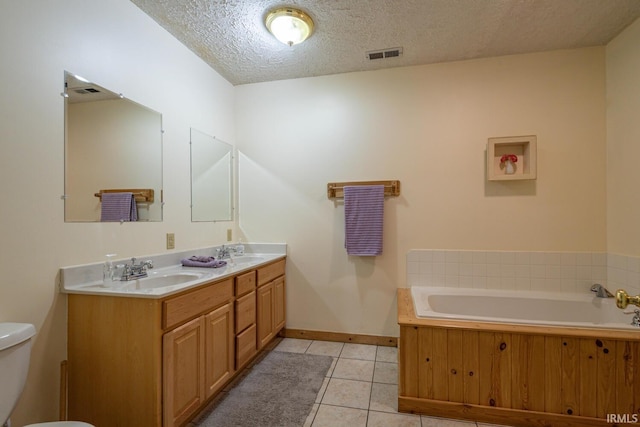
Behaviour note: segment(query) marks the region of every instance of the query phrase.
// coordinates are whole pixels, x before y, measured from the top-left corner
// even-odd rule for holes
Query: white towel
[[[373,185],[371,186],[344,186],[345,214],[345,247],[349,255],[364,256],[382,255],[383,214],[384,208],[384,185]]]

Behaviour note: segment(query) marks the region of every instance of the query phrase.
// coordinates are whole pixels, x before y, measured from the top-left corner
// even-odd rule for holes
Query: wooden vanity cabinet
[[[257,298],[257,342],[258,350],[262,349],[284,326],[285,322],[285,260],[283,259],[258,269],[257,272],[258,279]]]
[[[100,295],[68,294],[68,417],[72,419],[88,422],[98,427],[166,427],[183,426],[204,407],[208,400],[230,381],[238,371],[255,357],[259,348],[271,338],[258,338],[258,331],[269,330],[265,335],[272,338],[284,325],[284,258],[260,268],[225,279],[208,283],[182,293],[159,299]],[[267,297],[260,301],[260,290],[269,289]]]
[[[200,408],[207,399],[221,389],[234,372],[233,355],[233,316],[232,301],[202,316],[198,317],[163,335],[163,393],[165,426],[179,426],[189,420]]]

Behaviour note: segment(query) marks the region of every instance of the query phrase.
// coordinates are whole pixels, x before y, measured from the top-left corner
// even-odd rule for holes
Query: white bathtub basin
[[[570,293],[451,288],[450,287],[411,287],[412,297],[416,316],[423,318],[437,318],[527,324],[536,324],[583,327],[624,328],[633,328],[630,324],[632,315],[624,313],[634,311],[630,309],[623,311],[616,307],[614,298],[598,298],[590,293]]]

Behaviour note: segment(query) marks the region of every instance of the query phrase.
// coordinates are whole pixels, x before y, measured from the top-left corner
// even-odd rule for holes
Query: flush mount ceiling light
[[[280,8],[269,12],[265,20],[265,24],[268,30],[280,41],[291,46],[302,42],[308,38],[312,33],[314,28],[314,24],[310,16],[304,12],[300,10],[292,8]]]

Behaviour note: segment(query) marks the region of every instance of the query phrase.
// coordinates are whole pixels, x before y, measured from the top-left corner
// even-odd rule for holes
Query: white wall
[[[640,152],[640,20],[637,20],[606,47],[607,77],[607,239],[608,251],[617,254],[640,256],[640,200],[638,188],[640,183],[640,169],[638,165]],[[634,286],[640,289],[640,282],[635,280]]]
[[[240,151],[240,228],[250,241],[281,239],[289,244],[287,307],[287,327],[375,335],[397,335],[395,289],[405,286],[405,254],[411,249],[501,250],[606,252],[605,169],[605,48],[590,48],[282,81],[237,87],[236,143]],[[347,256],[344,247],[344,210],[342,204],[326,199],[327,182],[396,179],[402,181],[402,196],[385,201],[384,255],[373,258]],[[538,136],[538,180],[526,182],[486,182],[485,150],[488,137],[531,134]]]
[[[106,253],[115,252],[124,257],[165,252],[165,232],[176,233],[176,251],[226,242],[226,231],[233,223],[190,223],[189,160],[189,129],[193,127],[231,143],[235,141],[233,87],[128,0],[102,0],[6,1],[0,2],[0,79],[4,85],[0,100],[0,192],[4,200],[0,204],[0,234],[4,240],[0,262],[0,322],[11,321],[34,323],[37,329],[27,387],[12,418],[15,426],[37,421],[54,420],[58,417],[59,363],[66,358],[66,298],[57,292],[58,270],[61,266],[100,261]],[[163,114],[164,136],[164,222],[135,224],[64,223],[62,196],[64,188],[63,80],[64,69],[76,73]]]

